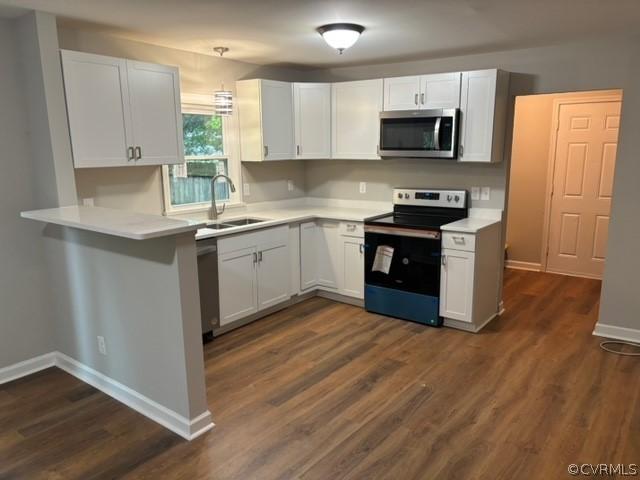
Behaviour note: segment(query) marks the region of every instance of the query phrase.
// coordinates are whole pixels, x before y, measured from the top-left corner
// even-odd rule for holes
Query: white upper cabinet
[[[182,163],[184,150],[180,101],[179,76],[177,68],[154,64],[131,61],[127,61],[128,69],[129,92],[133,129],[138,158],[137,163],[147,165],[169,164]]]
[[[241,154],[242,161],[289,160],[295,158],[294,146],[293,88],[292,83],[260,79],[236,81],[237,102],[240,132]]]
[[[379,114],[382,109],[383,99],[383,83],[382,79],[336,83],[332,84],[332,157],[338,159],[379,159],[378,151],[379,139]]]
[[[461,110],[461,124],[459,142],[458,160],[462,162],[477,162],[490,163],[502,161],[504,147],[508,94],[508,86],[509,76],[507,72],[493,69],[467,72],[462,73]]]
[[[384,111],[447,108],[458,108],[460,104],[461,76],[460,72],[451,73],[388,78],[384,79]]]
[[[148,64],[123,59],[63,50],[61,54],[69,125],[75,167],[108,167],[146,164],[152,165],[184,163],[178,68]]]
[[[331,157],[331,85],[327,83],[294,83],[294,108],[295,130],[296,158],[301,159],[325,159]]]

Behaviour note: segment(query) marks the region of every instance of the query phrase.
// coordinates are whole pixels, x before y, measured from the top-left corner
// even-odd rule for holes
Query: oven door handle
[[[365,233],[375,233],[398,236],[421,238],[435,240],[439,240],[441,237],[440,231],[410,229],[397,227],[386,227],[371,225],[365,225],[364,229]]]
[[[434,144],[435,150],[439,151],[440,149],[440,131],[441,121],[442,117],[437,117],[434,128]]]

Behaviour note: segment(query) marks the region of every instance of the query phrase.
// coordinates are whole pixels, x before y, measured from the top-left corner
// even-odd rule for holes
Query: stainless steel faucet
[[[226,204],[223,203],[222,210],[218,211],[216,204],[215,195],[215,190],[214,185],[218,178],[224,178],[229,184],[231,192],[235,192],[236,190],[235,186],[232,180],[227,175],[221,174],[216,174],[211,180],[211,217],[213,220],[217,220],[218,216],[223,214],[225,209]]]

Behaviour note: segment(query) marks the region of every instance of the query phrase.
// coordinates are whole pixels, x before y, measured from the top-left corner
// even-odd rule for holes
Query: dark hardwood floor
[[[94,478],[203,479],[492,479],[565,478],[569,463],[640,463],[640,359],[604,353],[591,333],[598,314],[599,281],[508,270],[505,279],[506,313],[477,335],[446,329],[436,329],[367,313],[359,308],[314,298],[214,340],[205,349],[208,397],[217,427],[191,444],[59,370],[50,369],[0,387],[0,478],[90,479]]]

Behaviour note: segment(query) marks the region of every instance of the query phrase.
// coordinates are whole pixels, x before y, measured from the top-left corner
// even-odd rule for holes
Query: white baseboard
[[[540,263],[528,262],[519,261],[513,260],[507,260],[505,264],[507,268],[539,272],[542,271],[542,267]]]
[[[597,323],[594,328],[593,335],[596,336],[619,340],[627,341],[635,343],[640,343],[640,330]]]
[[[50,367],[55,366],[55,352],[51,352],[46,354],[11,365],[0,369],[0,385],[20,378]]]
[[[188,440],[192,440],[203,434],[214,427],[210,411],[206,411],[191,420],[163,406],[151,399],[86,365],[60,352],[53,352],[4,368],[0,370],[0,384],[5,383],[49,367],[55,366],[74,376],[80,380],[92,386],[175,433]]]

